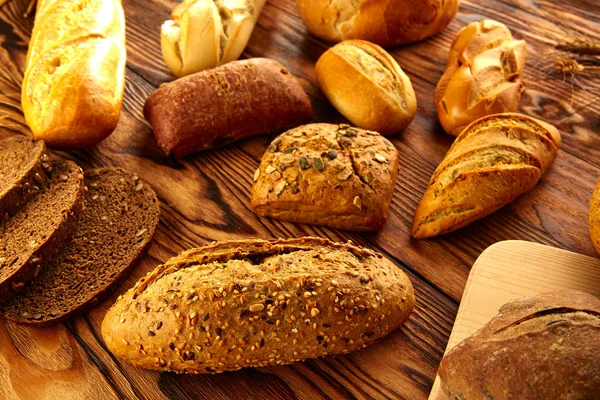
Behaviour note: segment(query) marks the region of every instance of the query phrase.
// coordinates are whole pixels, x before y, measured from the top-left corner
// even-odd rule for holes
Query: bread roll
[[[306,125],[290,130],[277,137],[268,148],[254,177],[255,182],[252,189],[252,207],[257,214],[296,222],[323,225],[336,228],[360,231],[376,231],[382,228],[386,220],[395,185],[398,169],[398,151],[388,140],[375,132],[355,128],[345,125],[321,124]]]
[[[311,119],[312,111],[310,100],[300,84],[283,65],[273,60],[262,58],[254,58],[234,62],[184,77],[170,83],[162,85],[149,96],[144,107],[144,115],[153,127],[158,144],[167,155],[173,153],[179,157],[208,148],[222,145],[256,135],[280,131],[297,126]]]
[[[466,339],[450,350],[442,359],[438,372],[444,392],[452,399],[474,400],[532,399],[556,400],[597,399],[600,394],[600,300],[590,294],[572,290],[546,293],[508,303],[500,308],[499,314],[472,336]]]
[[[490,214],[512,201],[520,195],[533,188],[555,159],[561,141],[560,134],[556,128],[539,120],[521,114],[507,113],[487,116],[472,123],[460,134],[431,178],[429,185],[418,206],[413,220],[412,233],[415,238],[422,239],[454,231]]]
[[[363,40],[349,40],[338,44],[326,51],[318,60],[315,71],[318,84],[336,109],[355,125],[361,128],[376,131],[383,135],[395,134],[403,130],[412,121],[417,109],[416,97],[410,80],[391,55],[379,46]]]
[[[597,185],[594,191],[590,200],[589,207],[589,230],[591,239],[598,252],[600,252],[600,180],[598,180]]]
[[[175,76],[181,77],[238,59],[242,53],[249,39],[266,0],[185,0],[176,6],[171,15],[172,20],[167,20],[161,27],[161,41],[163,57],[168,67]]]
[[[158,370],[194,373],[215,373],[249,367],[286,364],[308,358],[344,353],[362,348],[398,328],[409,316],[414,306],[414,293],[410,280],[399,268],[380,254],[349,244],[338,244],[318,237],[282,240],[250,240],[222,242],[184,252],[148,274],[114,304],[106,315],[102,324],[102,334],[109,350],[119,358],[136,366]]]
[[[525,42],[514,40],[510,31],[504,24],[491,20],[484,20],[469,24],[458,32],[451,46],[450,55],[446,69],[435,90],[435,102],[440,122],[447,133],[456,137],[469,124],[479,118],[492,114],[517,111],[521,94],[524,89],[522,78],[527,51]]]
[[[44,140],[48,146],[59,148],[80,148],[93,145],[107,137],[115,128],[119,119],[124,89],[126,55],[125,50],[125,31],[123,9],[119,0],[75,0],[71,1],[49,0],[39,0],[34,26],[27,56],[27,65],[22,86],[22,106],[26,121],[32,131],[35,138]]]
[[[333,42],[337,42],[349,39],[363,39],[387,47],[410,43],[422,40],[435,34],[444,29],[457,13],[459,6],[459,0],[366,0],[359,1],[341,0],[296,0],[297,7],[301,17],[310,32],[322,39]]]

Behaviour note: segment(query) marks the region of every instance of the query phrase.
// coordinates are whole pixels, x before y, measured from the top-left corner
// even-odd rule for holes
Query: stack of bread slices
[[[93,306],[104,293],[108,292],[137,261],[147,248],[152,238],[159,219],[159,206],[155,192],[135,175],[119,168],[101,168],[84,172],[74,162],[51,159],[43,142],[17,135],[0,140],[0,311],[8,319],[24,324],[47,325],[64,320]]]

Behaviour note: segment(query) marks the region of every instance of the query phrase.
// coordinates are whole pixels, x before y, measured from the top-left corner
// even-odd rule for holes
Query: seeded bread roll
[[[241,368],[285,364],[309,358],[349,352],[364,347],[396,329],[408,318],[414,306],[413,288],[406,274],[380,254],[351,244],[338,244],[319,237],[281,240],[251,240],[222,242],[181,253],[143,278],[111,307],[102,323],[102,333],[108,349],[119,358],[136,366],[158,370],[194,373],[213,373],[236,370]]]
[[[534,187],[556,158],[561,141],[560,133],[555,127],[542,121],[521,114],[507,113],[487,116],[472,123],[457,138],[443,160],[434,173],[414,215],[412,233],[415,238],[422,239],[454,231],[490,214],[507,204]]]
[[[50,160],[46,152],[46,147],[43,141],[34,141],[30,138],[19,135],[15,135],[0,140],[0,223],[6,218],[13,215],[35,194],[45,187],[48,179],[47,175],[51,169]]]
[[[417,110],[416,96],[409,78],[402,70],[393,57],[379,46],[363,40],[349,40],[338,44],[326,51],[318,60],[315,71],[319,86],[336,109],[358,127],[376,131],[383,135],[399,134],[412,120]]]
[[[375,231],[381,229],[386,220],[398,171],[398,152],[391,142],[377,133],[343,125],[323,124],[304,125],[288,131],[276,138],[268,148],[255,175],[252,193],[252,206],[256,214],[296,222],[313,224],[358,231]]]
[[[502,23],[491,20],[484,20],[469,24],[457,33],[451,46],[447,67],[435,90],[435,102],[440,122],[447,133],[456,137],[469,124],[479,118],[492,114],[517,111],[523,87],[522,78],[527,51],[525,42],[521,40],[514,40],[510,30]]]
[[[591,294],[570,290],[540,294],[533,297],[516,300],[501,307],[498,315],[472,336],[466,339],[450,350],[443,358],[438,371],[443,389],[450,399],[475,400],[534,399],[555,400],[598,399],[600,394],[600,300]]]

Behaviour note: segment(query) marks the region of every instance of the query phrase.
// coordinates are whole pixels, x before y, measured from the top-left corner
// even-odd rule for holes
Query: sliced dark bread
[[[20,323],[36,325],[48,325],[61,321],[90,308],[122,278],[145,252],[152,238],[159,219],[160,210],[156,195],[150,186],[140,181],[137,176],[116,167],[85,171],[85,182],[88,189],[85,199],[85,209],[71,237],[65,241],[58,254],[50,260],[46,268],[20,292],[5,303],[1,308],[7,318]]]
[[[35,193],[44,188],[47,182],[47,174],[51,169],[50,159],[46,153],[46,148],[43,141],[34,141],[30,138],[20,135],[14,135],[0,140],[0,220],[4,219],[15,214]]]
[[[64,240],[71,234],[82,211],[85,190],[83,173],[75,163],[68,161],[54,166],[49,178],[48,186],[42,189],[12,217],[3,222],[0,226],[0,301],[4,301],[11,295],[24,287],[26,283],[39,274],[45,264],[59,249]]]

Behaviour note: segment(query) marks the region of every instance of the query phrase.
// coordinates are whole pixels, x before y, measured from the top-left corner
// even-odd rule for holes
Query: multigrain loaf
[[[456,137],[469,124],[479,118],[492,114],[517,111],[523,87],[522,78],[527,51],[525,42],[521,40],[514,40],[510,30],[502,23],[491,20],[483,20],[469,24],[457,33],[450,48],[450,54],[446,69],[435,90],[435,102],[440,122],[447,133]]]
[[[356,1],[347,0],[295,0],[301,18],[310,32],[325,40],[335,42],[350,39],[361,39],[376,43],[384,47],[390,47],[419,41],[436,34],[447,26],[457,13],[459,6],[459,0],[363,0]]]
[[[38,0],[35,22],[30,41],[27,56],[27,65],[22,85],[22,106],[25,118],[36,139],[43,139],[48,146],[62,148],[79,148],[93,145],[107,137],[115,128],[119,118],[125,82],[125,20],[120,0]]]
[[[102,333],[108,349],[121,359],[137,366],[159,370],[193,373],[215,373],[249,367],[285,364],[309,358],[349,352],[364,347],[396,329],[408,318],[414,306],[413,288],[406,274],[380,254],[351,244],[341,244],[318,238],[283,239],[222,242],[187,251],[173,258],[143,278],[114,304],[103,320]]]
[[[594,245],[598,252],[600,252],[600,178],[590,200],[589,207],[588,221],[589,225],[589,231],[591,239]]]
[[[363,130],[345,125],[336,125],[320,123],[301,126],[283,133],[271,143],[254,175],[254,184],[252,190],[252,207],[257,214],[295,222],[314,224],[359,231],[375,231],[381,229],[386,220],[395,185],[398,169],[398,152],[391,142],[376,132]]]
[[[208,148],[222,145],[256,135],[282,131],[309,121],[312,116],[312,108],[309,98],[296,78],[279,62],[264,58],[254,58],[245,60],[236,61],[184,77],[161,86],[149,96],[144,105],[144,116],[152,126],[158,143],[167,156],[172,153],[178,156],[184,156]]]
[[[358,127],[375,131],[383,135],[399,134],[412,120],[417,110],[417,100],[410,80],[392,56],[379,46],[363,40],[348,40],[331,47],[319,59],[314,70],[319,86],[336,109]]]
[[[443,358],[438,371],[444,392],[452,399],[471,400],[537,399],[552,400],[598,399],[600,394],[600,300],[591,294],[570,290],[542,294],[529,298],[520,299],[502,306],[498,315],[476,333],[450,350]]]
[[[52,257],[43,270],[19,292],[3,304],[1,309],[7,319],[20,323],[40,326],[56,323],[88,309],[102,299],[124,276],[137,262],[149,245],[158,222],[160,210],[155,192],[135,175],[119,168],[102,168],[85,172],[85,184],[88,189],[84,203],[85,207],[73,232],[65,241],[56,255]]]
[[[47,182],[47,175],[52,169],[49,157],[46,153],[46,148],[43,141],[34,141],[26,136],[14,135],[0,140],[0,222],[8,217],[13,215],[34,195],[45,187]]]
[[[542,121],[521,114],[508,113],[488,116],[471,123],[457,138],[443,160],[434,173],[414,215],[412,233],[415,238],[422,239],[454,231],[490,214],[512,201],[520,195],[533,188],[555,159],[561,142],[560,134],[555,127]]]
[[[61,164],[54,165],[49,178],[48,186],[38,192],[12,217],[0,225],[0,287],[0,302],[4,301],[12,294],[22,289],[26,283],[38,275],[49,259],[56,253],[63,242],[71,233],[83,209],[84,188],[83,175],[80,168],[73,162],[67,161]]]

